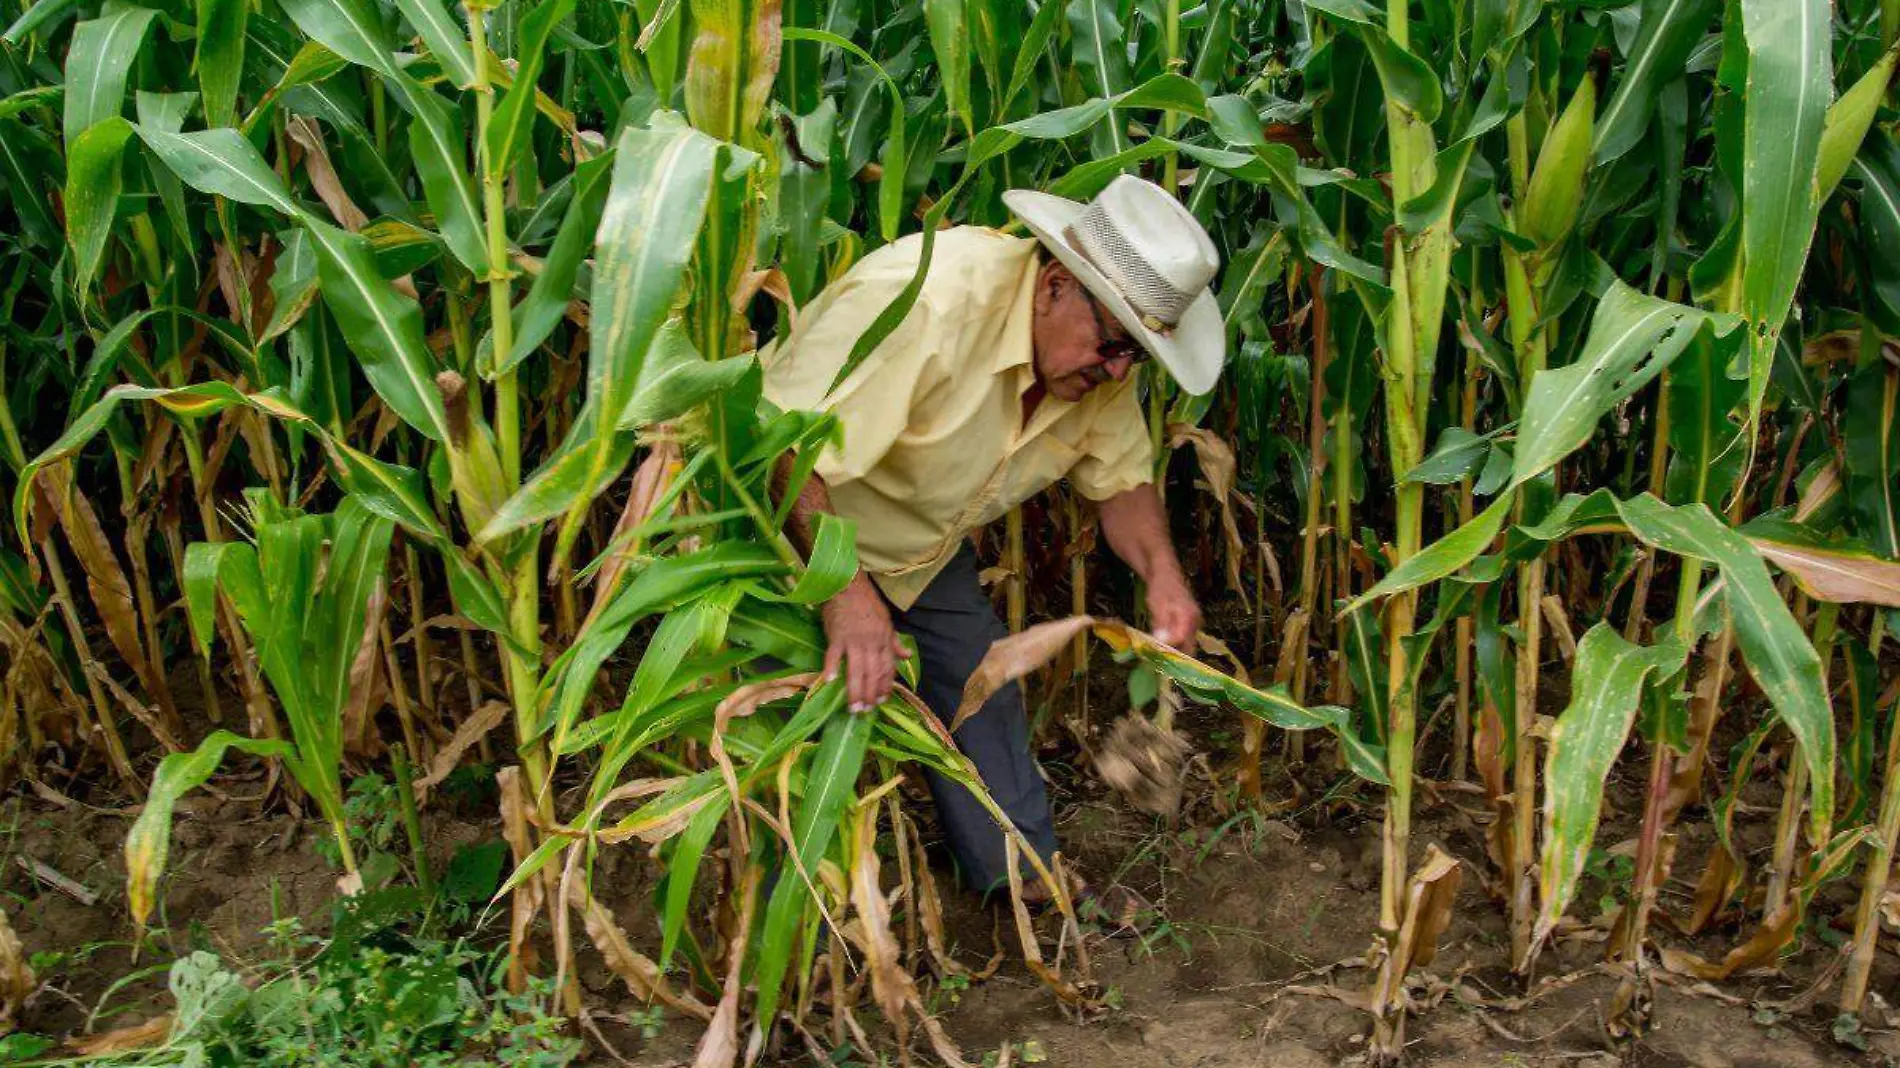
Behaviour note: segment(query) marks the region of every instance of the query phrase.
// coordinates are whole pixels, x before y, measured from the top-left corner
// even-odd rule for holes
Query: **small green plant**
[[[581,1050],[555,1009],[553,981],[535,979],[521,995],[507,992],[505,947],[478,944],[473,938],[420,936],[432,901],[409,887],[396,887],[345,899],[336,906],[331,939],[315,938],[294,915],[272,923],[264,933],[278,955],[266,962],[237,964],[208,951],[195,951],[173,963],[167,981],[175,1003],[171,1033],[160,1048],[75,1063],[143,1068],[177,1065],[264,1068],[333,1064],[445,1068],[475,1064],[554,1068],[572,1063]],[[27,1042],[0,1048],[0,1063],[45,1051]],[[658,1018],[635,1024],[657,1030]]]
[[[367,889],[387,885],[401,867],[394,852],[399,848],[402,829],[396,786],[378,774],[368,774],[351,780],[344,804],[344,818],[352,854],[359,859],[359,869]],[[317,853],[334,866],[342,867],[342,852],[335,838],[319,838],[314,844]]]
[[[1601,891],[1595,899],[1598,914],[1608,914],[1619,908],[1622,900],[1619,891],[1629,886],[1634,873],[1634,859],[1626,852],[1613,852],[1600,848],[1593,848],[1586,859],[1585,876],[1594,881]]]

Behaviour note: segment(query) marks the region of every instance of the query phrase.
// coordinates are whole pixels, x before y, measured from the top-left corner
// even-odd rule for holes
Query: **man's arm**
[[[824,675],[827,680],[837,677],[841,668],[846,672],[847,698],[852,711],[867,711],[889,697],[895,680],[895,660],[910,654],[898,640],[888,606],[861,568],[846,587],[820,609],[827,640]],[[814,473],[807,479],[789,513],[788,534],[800,551],[810,554],[817,513],[834,513],[824,481]],[[789,475],[789,462],[782,462],[777,472],[781,488]]]
[[[1144,483],[1099,502],[1102,530],[1112,550],[1140,576],[1146,586],[1148,607],[1155,636],[1169,645],[1190,650],[1201,625],[1201,614],[1169,537],[1165,512],[1154,483]]]

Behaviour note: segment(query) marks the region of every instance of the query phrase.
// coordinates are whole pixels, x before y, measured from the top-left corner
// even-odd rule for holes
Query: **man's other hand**
[[[849,707],[854,712],[869,711],[890,696],[895,678],[895,660],[911,655],[896,636],[890,611],[870,581],[861,573],[840,593],[823,606],[822,613],[827,642],[823,677],[828,681],[839,677],[841,669],[845,674]]]
[[[1196,636],[1199,632],[1202,619],[1201,609],[1184,580],[1171,577],[1149,585],[1147,601],[1154,637],[1166,644],[1192,654]]]

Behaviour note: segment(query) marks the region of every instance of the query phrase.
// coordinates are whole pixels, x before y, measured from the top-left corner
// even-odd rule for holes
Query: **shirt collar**
[[[1018,329],[1005,331],[1006,336],[1020,338],[1020,343],[1000,345],[993,370],[1000,375],[1014,368],[1024,368],[1027,376],[1033,377],[1033,321],[1034,293],[1040,258],[1031,251],[1011,301],[1009,313],[1012,320],[1021,324]]]

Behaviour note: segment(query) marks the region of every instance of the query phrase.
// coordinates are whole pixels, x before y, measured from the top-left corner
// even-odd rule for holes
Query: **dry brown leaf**
[[[1867,554],[1809,547],[1754,537],[1749,540],[1763,558],[1773,563],[1795,580],[1802,590],[1815,599],[1837,603],[1867,603],[1890,607],[1900,607],[1900,563]]]
[[[1802,492],[1793,517],[1796,522],[1804,522],[1810,518],[1841,491],[1842,485],[1839,465],[1830,460],[1821,469]]]
[[[1565,662],[1574,661],[1577,650],[1577,643],[1561,598],[1554,594],[1548,594],[1543,597],[1540,603],[1544,617],[1550,626],[1552,636],[1557,643]]]
[[[1720,962],[1710,962],[1693,953],[1666,947],[1661,953],[1663,966],[1673,973],[1711,981],[1725,980],[1738,972],[1771,964],[1776,960],[1780,950],[1793,937],[1801,916],[1801,910],[1791,901],[1771,916],[1743,943],[1727,953]]]
[[[626,985],[629,992],[644,1002],[650,1002],[656,998],[673,1009],[707,1022],[713,1019],[713,1009],[687,994],[675,993],[670,989],[656,963],[633,948],[624,931],[615,920],[608,908],[576,881],[569,886],[569,905],[582,914],[585,931],[609,967]]]
[[[1706,866],[1694,890],[1689,918],[1678,926],[1687,935],[1696,935],[1711,922],[1730,899],[1742,874],[1729,852],[1718,842],[1713,846]]]
[[[949,726],[952,734],[971,716],[977,713],[988,699],[1010,682],[1019,679],[1049,662],[1077,635],[1094,624],[1093,617],[1082,615],[1035,625],[993,644],[966,683],[959,707]]]
[[[1206,428],[1175,424],[1170,427],[1170,448],[1187,444],[1191,445],[1221,510],[1222,524],[1227,548],[1226,569],[1229,584],[1245,606],[1248,600],[1245,584],[1242,579],[1241,562],[1247,553],[1246,544],[1241,538],[1232,503],[1238,461],[1230,446]]]
[[[294,116],[287,122],[287,133],[304,151],[303,166],[314,191],[340,226],[353,233],[361,230],[369,222],[368,217],[353,201],[341,183],[324,143],[321,131],[314,120],[306,116]]]
[[[0,1036],[10,1032],[15,1028],[17,1012],[26,998],[34,992],[38,984],[34,971],[29,964],[22,945],[9,924],[5,909],[0,907]]]
[[[1065,979],[1044,961],[1032,920],[1025,903],[1019,860],[1023,852],[1018,835],[1005,828],[1006,867],[1009,881],[1011,906],[1025,966],[1067,1005],[1086,1006],[1091,1000],[1079,987]],[[1050,858],[1050,863],[1039,872],[1050,887],[1065,927],[1065,942],[1076,946],[1079,953],[1083,947],[1059,852]]]
[[[183,751],[183,746],[164,721],[159,710],[140,700],[122,685],[96,660],[85,666],[87,672],[104,686],[107,691],[132,717],[145,726],[168,752],[174,753]]]
[[[453,772],[464,753],[479,742],[482,737],[506,720],[511,710],[509,705],[500,701],[490,701],[485,703],[460,725],[446,746],[438,750],[431,762],[428,773],[414,784],[418,804],[426,799],[427,792]]]
[[[85,575],[87,587],[111,643],[138,678],[143,688],[162,709],[172,707],[169,690],[162,676],[146,657],[130,582],[113,551],[89,499],[71,481],[70,463],[61,463],[47,468],[39,485],[53,503],[68,544]]]
[[[876,850],[877,810],[874,805],[859,810],[855,823],[850,881],[850,899],[856,912],[855,928],[874,996],[896,1033],[898,1049],[907,1048],[909,1038],[908,1018],[905,1007],[912,980],[901,964],[899,946],[890,928],[889,907],[880,885],[880,866]]]
[[[1431,843],[1425,860],[1408,881],[1404,896],[1405,906],[1400,928],[1394,941],[1388,948],[1368,997],[1369,1010],[1384,1022],[1402,1014],[1404,980],[1413,967],[1427,967],[1435,957],[1438,940],[1449,924],[1462,873],[1460,862]]]
[[[80,1057],[96,1057],[153,1048],[162,1044],[170,1037],[173,1019],[169,1013],[140,1024],[129,1026],[99,1035],[85,1036],[68,1040],[66,1050]]]
[[[529,879],[513,890],[511,897],[510,931],[509,988],[516,993],[525,990],[528,977],[536,970],[533,948],[529,935],[543,899],[543,882],[539,879]],[[518,768],[511,766],[498,770],[496,777],[500,800],[504,836],[517,867],[526,861],[533,852],[534,846],[529,829],[528,801]]]
[[[740,687],[721,701],[716,708],[709,751],[719,768],[733,805],[740,806],[743,800],[736,773],[724,747],[724,735],[732,719],[748,717],[765,704],[806,691],[821,677],[815,672],[807,672],[751,683]],[[742,853],[750,853],[750,843],[745,821],[739,821],[739,848]]]
[[[618,586],[619,580],[632,553],[626,541],[631,532],[651,518],[656,505],[681,468],[681,451],[678,442],[669,436],[655,442],[632,476],[632,487],[626,504],[616,524],[609,542],[614,548],[597,574],[595,582],[595,598],[589,612],[589,622],[602,610]]]
[[[757,879],[749,877],[742,899],[738,920],[734,925],[728,945],[727,970],[721,999],[712,1016],[696,1050],[692,1068],[732,1068],[739,1056],[738,1024],[739,1000],[743,985],[743,962],[757,895]]]
[[[368,747],[372,700],[376,693],[375,682],[378,668],[381,663],[379,638],[387,607],[385,584],[378,581],[372,588],[365,607],[364,627],[346,679],[347,694],[341,718],[343,742],[351,752],[363,752]]]

